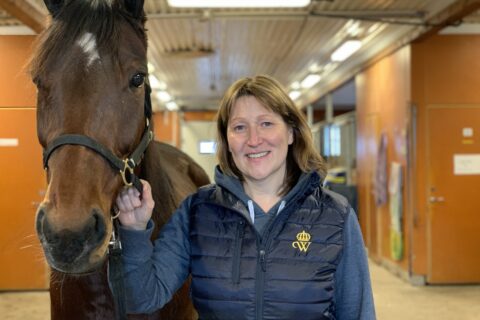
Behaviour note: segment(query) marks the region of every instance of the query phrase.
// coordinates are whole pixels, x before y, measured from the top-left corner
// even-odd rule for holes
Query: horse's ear
[[[144,0],[124,0],[126,9],[137,19],[142,17],[143,12]]]
[[[64,3],[64,0],[44,0],[44,2],[48,10],[52,16],[53,17],[55,17],[58,13],[62,7]]]

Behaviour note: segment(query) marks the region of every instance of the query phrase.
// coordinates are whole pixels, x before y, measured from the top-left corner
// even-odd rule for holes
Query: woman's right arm
[[[150,240],[154,225],[150,219],[145,228],[139,231],[138,226],[142,224],[141,220],[151,216],[151,211],[145,215],[141,212],[133,215],[140,217],[139,221],[135,218],[124,224],[123,214],[130,215],[128,219],[132,218],[131,212],[127,211],[133,207],[119,205],[119,198],[125,195],[120,195],[117,199],[117,206],[119,206],[122,225],[120,229],[120,237],[122,242],[126,292],[127,298],[127,313],[150,313],[157,310],[170,300],[172,296],[181,286],[188,276],[190,263],[189,224],[189,211],[190,197],[185,200],[162,229],[158,237],[153,244]],[[149,209],[145,202],[149,202],[150,190],[148,185],[147,191],[144,186],[144,196],[140,202],[138,193],[132,192],[133,197],[131,202],[135,210],[143,207]],[[135,228],[128,226],[131,221]],[[137,197],[138,201],[133,198]]]

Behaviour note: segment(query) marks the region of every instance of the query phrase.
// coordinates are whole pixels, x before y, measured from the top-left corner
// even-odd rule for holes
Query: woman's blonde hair
[[[287,158],[287,170],[283,188],[280,191],[280,195],[284,195],[294,186],[302,172],[317,171],[323,179],[326,174],[326,167],[323,159],[314,147],[310,129],[303,114],[295,105],[278,81],[266,75],[259,75],[252,78],[249,77],[241,79],[232,84],[223,97],[217,115],[217,156],[220,167],[224,174],[236,177],[243,181],[242,174],[237,167],[234,162],[228,146],[227,133],[228,124],[233,106],[240,97],[247,96],[253,96],[266,108],[280,115],[288,126],[292,128],[294,141],[289,147]]]

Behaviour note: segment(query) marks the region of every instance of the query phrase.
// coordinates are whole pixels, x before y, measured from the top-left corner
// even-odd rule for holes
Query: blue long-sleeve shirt
[[[183,283],[188,276],[190,263],[189,222],[189,210],[191,198],[187,198],[161,231],[153,246],[150,240],[150,236],[153,229],[153,222],[149,223],[146,231],[134,231],[122,229],[121,236],[123,244],[127,293],[127,307],[129,312],[136,313],[147,313],[155,311],[169,301],[174,293]],[[343,252],[335,273],[335,287],[334,300],[336,307],[336,318],[342,320],[375,319],[375,313],[367,261],[362,236],[355,213],[351,210],[345,219]],[[256,228],[263,228],[265,222],[254,218]],[[270,210],[278,210],[279,204]],[[259,208],[255,206],[257,216]],[[288,194],[284,199],[288,199]]]

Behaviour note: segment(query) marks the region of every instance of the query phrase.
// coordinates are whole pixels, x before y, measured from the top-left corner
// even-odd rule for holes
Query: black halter
[[[67,134],[59,136],[52,141],[43,152],[43,165],[46,170],[48,167],[48,161],[52,153],[59,147],[65,145],[80,145],[88,148],[94,151],[103,157],[111,164],[113,168],[119,170],[119,172],[125,185],[130,186],[134,185],[139,192],[142,193],[143,187],[137,176],[134,174],[134,170],[139,164],[150,142],[153,138],[153,133],[150,126],[150,121],[152,112],[150,96],[151,89],[147,82],[145,85],[145,101],[144,105],[146,121],[146,126],[141,141],[128,158],[121,159],[114,154],[107,148],[93,139],[85,135],[77,134]]]
[[[153,133],[151,129],[150,122],[152,114],[152,109],[150,95],[151,89],[147,81],[145,84],[145,96],[144,109],[146,121],[146,126],[140,142],[133,152],[126,159],[121,159],[114,154],[107,148],[93,139],[87,136],[78,134],[67,134],[59,136],[52,141],[43,152],[43,166],[47,170],[49,157],[59,147],[63,145],[78,145],[86,147],[94,151],[99,154],[111,164],[113,168],[119,170],[121,176],[123,181],[126,186],[134,186],[142,194],[143,186],[138,177],[134,174],[134,170],[139,164],[150,142],[153,138]],[[125,287],[123,279],[122,248],[118,231],[119,225],[118,219],[114,219],[118,216],[112,211],[113,229],[108,251],[109,255],[109,280],[114,300],[115,306],[116,320],[127,320],[126,306]]]

